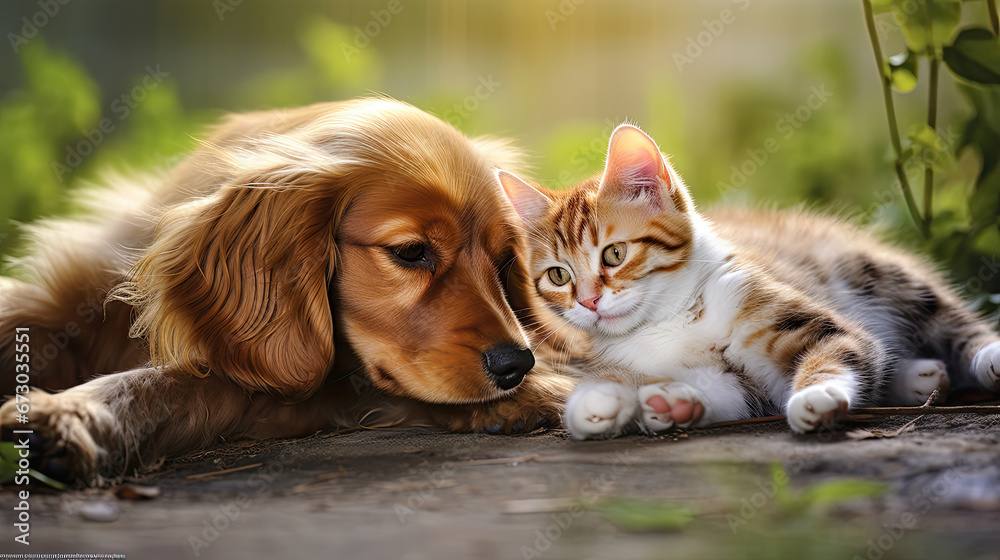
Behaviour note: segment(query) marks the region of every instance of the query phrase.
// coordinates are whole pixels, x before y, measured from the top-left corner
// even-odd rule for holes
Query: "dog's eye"
[[[435,268],[432,256],[426,245],[419,243],[410,243],[408,244],[400,245],[387,248],[396,261],[398,265],[405,267],[416,267],[427,268],[433,273]]]
[[[421,244],[409,244],[391,248],[392,251],[396,256],[404,261],[415,263],[425,259],[425,246]]]

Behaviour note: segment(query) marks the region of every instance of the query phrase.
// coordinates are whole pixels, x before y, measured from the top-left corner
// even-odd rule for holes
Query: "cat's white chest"
[[[640,328],[626,337],[607,342],[600,346],[602,361],[610,362],[650,378],[675,377],[683,370],[705,367],[718,367],[722,359],[722,353],[729,344],[733,333],[733,326],[741,298],[739,286],[742,275],[737,272],[728,272],[714,277],[704,286],[700,296],[691,300],[690,305],[684,313],[674,314]]]

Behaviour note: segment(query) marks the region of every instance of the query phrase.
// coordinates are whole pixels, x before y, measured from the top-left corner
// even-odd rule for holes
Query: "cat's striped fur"
[[[526,227],[530,242],[530,270],[540,297],[566,322],[579,330],[591,349],[587,361],[592,379],[580,385],[567,404],[566,425],[576,437],[611,437],[637,425],[649,431],[786,412],[792,429],[801,433],[829,423],[850,407],[879,403],[920,404],[937,388],[960,384],[996,390],[1000,384],[1000,339],[988,324],[972,312],[932,267],[916,257],[886,245],[841,220],[803,211],[726,210],[704,215],[697,212],[683,183],[651,139],[636,128],[625,124],[613,133],[605,171],[566,191],[543,191],[501,171],[500,179]]]

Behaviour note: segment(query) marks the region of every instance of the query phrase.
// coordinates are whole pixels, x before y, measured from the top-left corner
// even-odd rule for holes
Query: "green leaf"
[[[603,501],[596,506],[597,511],[619,528],[628,531],[678,531],[687,526],[698,513],[690,507],[685,505],[628,499],[613,499]]]
[[[892,9],[893,4],[893,0],[871,0],[871,5],[873,10],[873,14],[880,14],[890,12]]]
[[[960,32],[953,44],[943,49],[943,59],[954,74],[972,82],[983,84],[1000,84],[1000,44],[991,31],[983,28],[968,28]]]
[[[801,497],[804,503],[811,505],[832,505],[860,498],[874,497],[883,494],[886,490],[885,484],[879,482],[863,479],[846,478],[820,483],[805,490]]]
[[[917,126],[909,135],[910,144],[904,152],[904,161],[908,161],[912,157],[919,157],[921,166],[929,162],[937,168],[950,169],[954,166],[954,159],[949,151],[946,143],[936,131],[926,124]]]
[[[1000,166],[994,166],[989,173],[978,180],[973,193],[969,200],[969,209],[974,228],[986,227],[998,221],[998,215],[1000,215]]]
[[[0,442],[0,484],[6,483],[11,481],[15,478],[17,469],[18,457],[14,442]]]
[[[888,73],[893,89],[901,93],[907,93],[911,91],[916,87],[918,79],[918,56],[911,51],[907,50],[888,59],[889,68]]]
[[[29,469],[29,475],[33,478],[57,490],[63,490],[67,489],[67,485],[57,480],[53,479],[34,469]]]
[[[899,26],[906,40],[909,50],[919,53],[929,54],[937,52],[941,47],[949,41],[959,22],[961,11],[961,3],[956,0],[893,0],[892,10]]]

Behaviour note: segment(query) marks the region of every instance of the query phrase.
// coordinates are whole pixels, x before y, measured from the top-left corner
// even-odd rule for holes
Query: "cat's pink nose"
[[[592,311],[596,312],[597,308],[598,302],[601,298],[601,296],[596,296],[586,300],[579,301],[579,303],[588,309]]]

